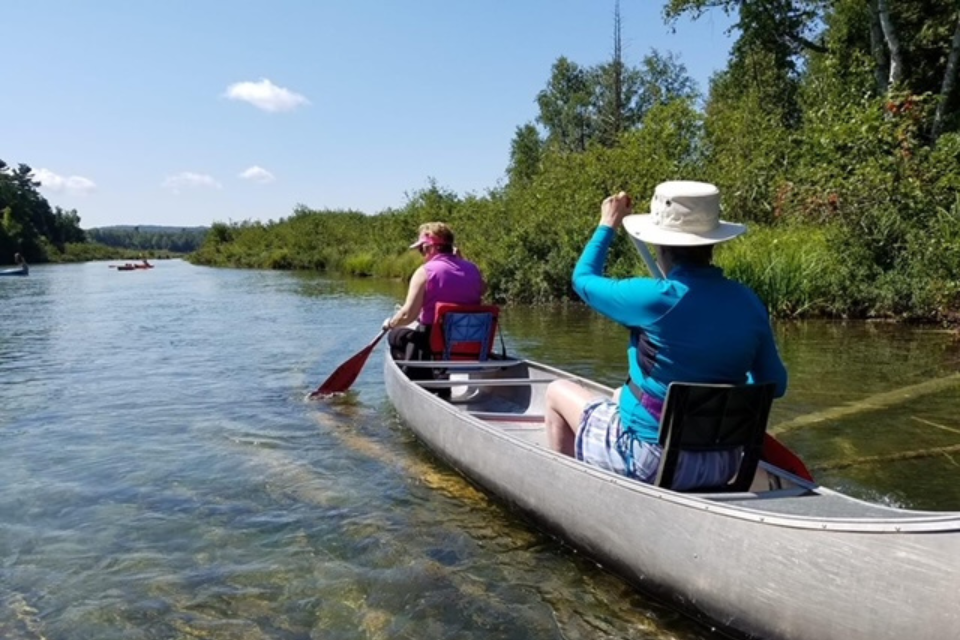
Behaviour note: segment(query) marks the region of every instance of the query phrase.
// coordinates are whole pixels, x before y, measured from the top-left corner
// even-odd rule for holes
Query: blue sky
[[[4,3],[3,97],[0,101],[0,158],[11,164],[25,162],[34,169],[51,204],[78,210],[84,228],[116,224],[207,225],[214,221],[285,218],[299,202],[313,208],[349,208],[371,213],[405,204],[407,194],[426,186],[430,178],[459,193],[482,193],[502,181],[515,128],[536,118],[535,96],[546,84],[552,64],[561,54],[586,67],[608,59],[612,49],[613,0],[457,0],[229,1],[34,0]],[[725,67],[730,45],[728,17],[714,11],[695,22],[679,21],[674,32],[662,21],[660,0],[621,0],[622,36],[626,63],[635,64],[653,48],[676,53],[703,91],[711,74]]]

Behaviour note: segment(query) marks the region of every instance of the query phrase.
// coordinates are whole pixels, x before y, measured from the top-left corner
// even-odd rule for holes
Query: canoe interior
[[[611,397],[613,389],[589,380],[540,363],[526,360],[507,359],[476,363],[452,362],[446,364],[446,379],[423,382],[410,381],[410,385],[420,387],[417,392],[429,394],[431,402],[447,403],[464,414],[495,429],[505,437],[547,449],[543,419],[546,389],[550,381],[562,378],[573,380],[602,396]],[[812,518],[819,522],[838,521],[901,521],[934,519],[943,523],[944,530],[957,530],[960,526],[960,515],[916,511],[862,501],[803,480],[762,462],[749,492],[743,493],[686,494],[702,500],[737,509],[757,511],[767,515],[780,515],[787,519]],[[441,399],[435,393],[442,389],[450,389],[449,399]],[[397,361],[397,365],[424,366],[424,363]],[[445,363],[431,363],[434,367]]]
[[[449,403],[465,413],[472,415],[516,438],[545,447],[546,443],[543,414],[546,385],[562,376],[543,367],[531,366],[529,362],[513,360],[501,363],[497,361],[485,363],[481,369],[460,363],[452,364],[449,369],[448,380],[419,385],[431,389],[450,388]],[[608,389],[589,383],[602,393],[608,393]],[[521,381],[514,384],[511,380]]]

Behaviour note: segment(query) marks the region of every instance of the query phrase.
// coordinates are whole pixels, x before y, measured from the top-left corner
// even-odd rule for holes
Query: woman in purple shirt
[[[384,330],[390,330],[388,340],[394,357],[398,359],[420,359],[428,351],[429,333],[434,320],[436,304],[441,302],[468,305],[480,304],[485,288],[485,284],[479,268],[472,262],[461,257],[454,245],[454,235],[450,227],[441,222],[432,222],[421,225],[417,241],[410,245],[410,249],[417,249],[424,258],[424,263],[412,275],[404,305],[382,325]],[[427,375],[430,371],[421,368],[408,371],[412,378],[418,371]],[[418,321],[415,327],[410,326],[414,320]]]

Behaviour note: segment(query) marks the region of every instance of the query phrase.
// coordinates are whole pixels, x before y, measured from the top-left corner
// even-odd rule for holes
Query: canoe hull
[[[0,270],[0,276],[28,276],[28,269],[24,268],[15,268],[13,269]]]
[[[960,516],[902,521],[901,529],[916,529],[910,533],[897,533],[895,523],[845,525],[829,519],[791,518],[651,487],[609,474],[506,434],[493,423],[477,419],[412,383],[388,357],[385,364],[386,391],[400,416],[420,440],[460,472],[534,518],[550,532],[590,555],[646,592],[732,635],[780,640],[891,640],[905,638],[940,640],[960,631]],[[529,392],[542,394],[540,384]]]

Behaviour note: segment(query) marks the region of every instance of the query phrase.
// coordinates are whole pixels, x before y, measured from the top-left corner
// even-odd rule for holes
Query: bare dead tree
[[[891,19],[888,0],[877,0],[877,9],[879,19],[886,42],[890,57],[888,89],[895,87],[902,81],[904,73],[902,51],[901,45],[895,29]]]
[[[883,95],[887,92],[888,84],[888,71],[890,62],[886,51],[884,34],[880,19],[877,0],[870,0],[869,5],[871,22],[870,29],[870,40],[871,52],[874,59],[874,74],[878,95]]]
[[[950,96],[955,88],[960,65],[960,12],[958,12],[956,26],[952,40],[938,102],[932,127],[932,135],[935,141],[943,131],[943,121]]]
[[[624,128],[623,121],[624,101],[623,90],[623,79],[624,71],[622,55],[620,1],[616,0],[614,18],[614,46],[613,59],[614,73],[613,84],[614,102],[613,115],[614,119],[613,126],[613,130],[617,136],[622,133]]]

